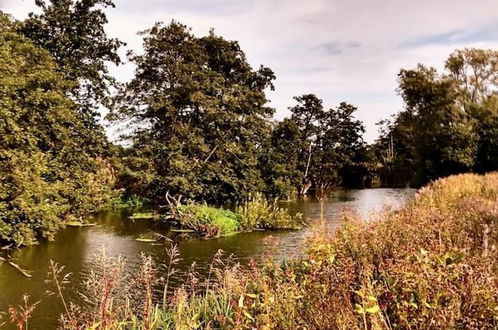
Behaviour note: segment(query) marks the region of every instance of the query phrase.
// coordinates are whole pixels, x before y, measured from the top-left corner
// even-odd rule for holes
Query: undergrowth
[[[154,264],[150,258],[144,256],[142,268],[137,276],[131,279],[124,277],[120,260],[101,258],[100,271],[94,271],[86,282],[89,287],[85,293],[93,303],[79,306],[71,304],[62,319],[64,328],[133,329],[454,329],[492,329],[498,327],[498,250],[498,173],[480,176],[472,174],[459,175],[440,180],[421,190],[413,201],[395,213],[384,214],[379,221],[363,222],[353,217],[345,217],[345,225],[331,233],[323,223],[317,223],[307,243],[303,257],[281,263],[274,263],[271,258],[261,266],[252,262],[245,267],[216,254],[210,267],[207,277],[201,280],[193,267],[187,275],[183,285],[175,290],[168,289],[169,278],[179,257],[174,247],[169,250],[169,257],[164,266]],[[163,299],[155,299],[152,292],[159,282],[164,285]],[[54,272],[58,278],[62,272]]]

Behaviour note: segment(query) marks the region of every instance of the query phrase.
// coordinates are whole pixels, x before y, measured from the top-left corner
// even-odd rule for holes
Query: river
[[[0,265],[0,313],[6,313],[9,305],[21,304],[23,295],[28,293],[31,302],[40,301],[30,321],[29,329],[54,329],[57,325],[58,319],[63,307],[57,297],[48,295],[46,282],[50,259],[64,266],[64,272],[72,273],[69,284],[65,291],[68,298],[77,301],[81,290],[81,277],[88,273],[96,254],[104,248],[108,256],[124,256],[130,271],[138,267],[141,253],[152,256],[157,263],[166,260],[166,247],[169,243],[157,244],[135,241],[138,236],[152,232],[168,233],[157,227],[153,221],[145,220],[129,220],[130,211],[123,210],[101,213],[90,220],[98,224],[94,227],[68,228],[58,233],[53,242],[43,242],[36,246],[13,251],[10,256],[14,262],[31,273],[33,277],[27,278],[6,263]],[[275,257],[279,259],[292,257],[298,254],[310,230],[306,228],[299,231],[261,232],[243,233],[221,238],[206,240],[197,238],[177,240],[181,260],[177,267],[181,275],[194,261],[201,276],[205,273],[215,253],[220,249],[227,255],[231,254],[243,264],[252,258],[256,260],[273,248]],[[330,228],[341,224],[341,215],[346,211],[356,212],[366,221],[372,219],[372,215],[386,207],[394,209],[398,208],[414,195],[415,190],[411,189],[373,189],[351,190],[341,189],[330,191],[323,205],[323,216]],[[280,203],[291,211],[303,213],[306,219],[319,219],[321,212],[320,204],[314,197],[287,202]],[[174,281],[177,285],[183,278],[179,275]],[[8,315],[4,314],[0,324],[7,320]],[[11,328],[7,321],[4,328]]]

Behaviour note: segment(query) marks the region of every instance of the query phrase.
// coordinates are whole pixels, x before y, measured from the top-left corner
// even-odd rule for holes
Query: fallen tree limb
[[[6,262],[19,272],[26,277],[31,278],[32,276],[28,271],[20,267],[20,266],[13,262],[6,259],[7,258],[0,257],[0,261],[1,263]]]
[[[23,269],[19,266],[13,262],[9,261],[8,262],[12,267],[16,269],[23,275],[29,278],[33,277],[32,276],[32,275],[28,273],[28,271]]]

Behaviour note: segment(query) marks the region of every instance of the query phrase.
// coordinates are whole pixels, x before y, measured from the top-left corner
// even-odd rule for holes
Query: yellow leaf
[[[376,305],[374,306],[366,309],[367,314],[368,313],[373,314],[380,312],[380,309],[378,305]]]
[[[246,311],[244,311],[243,314],[248,318],[254,321],[253,317]]]

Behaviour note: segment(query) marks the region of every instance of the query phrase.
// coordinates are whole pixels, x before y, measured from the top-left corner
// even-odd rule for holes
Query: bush
[[[164,218],[175,225],[183,228],[187,228],[195,231],[203,236],[211,237],[230,234],[239,231],[250,231],[258,229],[268,230],[271,229],[300,229],[303,223],[301,214],[292,215],[285,209],[279,207],[276,200],[268,201],[260,194],[255,194],[245,203],[236,207],[235,212],[221,208],[211,207],[205,204],[200,204],[192,203],[184,205],[170,205],[170,211]]]

